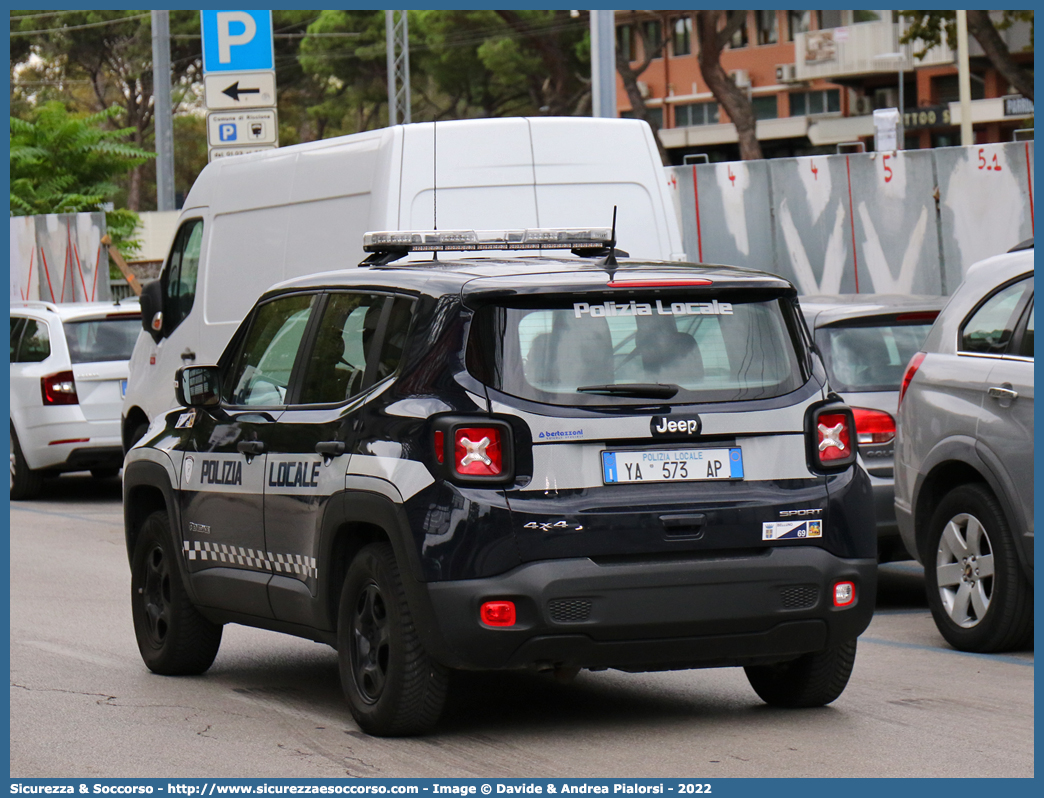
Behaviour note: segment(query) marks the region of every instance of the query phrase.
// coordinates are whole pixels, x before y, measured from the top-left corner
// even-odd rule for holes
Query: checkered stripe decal
[[[202,541],[184,541],[184,550],[188,560],[212,561],[287,574],[294,574],[307,578],[317,578],[317,566],[315,558],[298,555],[256,551],[252,549]]]

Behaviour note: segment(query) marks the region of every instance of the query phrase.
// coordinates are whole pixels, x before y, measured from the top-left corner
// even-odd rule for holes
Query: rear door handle
[[[315,451],[323,456],[324,464],[328,464],[331,459],[343,454],[346,448],[345,442],[340,441],[324,441],[316,444]]]
[[[706,515],[698,513],[662,515],[659,518],[668,536],[689,537],[702,537],[704,524],[706,520]]]
[[[992,398],[999,399],[1014,400],[1018,398],[1018,392],[1010,388],[995,386],[988,387],[988,393]]]
[[[196,358],[196,354],[191,349],[187,348],[181,353],[181,358],[183,361],[190,361],[194,362]]]
[[[237,443],[237,449],[239,452],[249,456],[255,456],[263,453],[265,449],[264,443],[260,441],[241,441]]]

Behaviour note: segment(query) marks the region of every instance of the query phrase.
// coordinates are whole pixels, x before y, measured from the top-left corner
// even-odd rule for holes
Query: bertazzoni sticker
[[[822,520],[806,520],[804,521],[787,521],[767,522],[763,523],[763,541],[770,541],[786,539],[822,538]]]

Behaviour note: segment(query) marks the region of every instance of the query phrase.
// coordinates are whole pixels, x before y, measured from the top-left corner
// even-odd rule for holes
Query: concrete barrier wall
[[[99,243],[106,230],[104,213],[56,214],[10,218],[10,288],[12,300],[42,300],[52,302],[102,301],[110,299],[107,249]]]
[[[669,167],[669,179],[676,183],[684,243],[688,259],[757,268],[785,276],[804,294],[863,293],[950,294],[974,261],[1005,251],[1033,234],[1033,142],[1019,142],[968,147],[810,157]]]

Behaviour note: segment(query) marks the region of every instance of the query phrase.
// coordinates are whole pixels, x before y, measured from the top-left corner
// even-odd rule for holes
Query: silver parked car
[[[929,605],[940,632],[957,649],[982,652],[1016,649],[1032,641],[1033,599],[1033,410],[1034,258],[1031,240],[1011,252],[976,264],[941,313],[921,350],[911,361],[904,376],[900,400],[895,479],[897,520],[906,546],[924,565]]]
[[[893,453],[899,390],[905,366],[922,345],[937,315],[948,299],[944,297],[871,294],[800,296],[802,312],[826,367],[830,385],[854,411],[860,456],[871,480],[878,536],[878,558],[881,563],[911,558],[900,537],[894,510]]]

